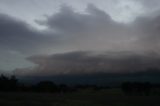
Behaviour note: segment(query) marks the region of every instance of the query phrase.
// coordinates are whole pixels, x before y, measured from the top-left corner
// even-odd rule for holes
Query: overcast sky
[[[129,72],[131,67],[134,71],[140,70],[145,70],[151,68],[160,68],[159,61],[160,63],[160,34],[160,0],[0,0],[0,68],[1,72],[6,72],[20,74],[52,74],[80,73],[105,72]]]

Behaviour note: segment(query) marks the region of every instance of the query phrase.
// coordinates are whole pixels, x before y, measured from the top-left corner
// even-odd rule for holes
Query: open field
[[[56,93],[26,93],[28,92],[24,93],[20,92],[19,93],[15,92],[1,92],[0,95],[0,106],[160,106],[160,96],[156,95],[146,96],[126,96],[118,89],[110,89],[106,90],[95,91],[91,90],[84,90],[76,92],[62,94]]]

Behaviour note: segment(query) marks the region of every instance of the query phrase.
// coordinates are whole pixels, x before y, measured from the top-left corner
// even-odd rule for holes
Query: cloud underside
[[[160,59],[159,55],[147,54],[143,55],[130,53],[131,52],[125,52],[113,53],[111,54],[107,52],[105,53],[98,53],[98,54],[91,52],[80,52],[76,51],[78,52],[71,52],[60,54],[56,54],[48,56],[33,56],[29,58],[28,59],[38,65],[38,66],[32,69],[27,69],[29,68],[23,69],[19,69],[15,70],[15,73],[18,75],[41,75],[45,76],[50,75],[69,74],[83,74],[102,73],[126,73],[142,71],[146,71],[152,69],[160,69],[160,64],[159,66],[160,60]]]
[[[37,67],[27,71],[23,71],[24,69],[17,69],[15,72],[28,74],[27,73],[47,74],[72,73],[88,73],[100,71],[103,72],[119,72],[133,70],[143,70],[149,68],[159,68],[159,63],[160,29],[160,19],[159,15],[142,17],[137,18],[134,22],[128,24],[124,24],[113,21],[111,17],[105,12],[97,8],[93,5],[88,5],[85,13],[80,13],[76,12],[71,8],[66,6],[62,6],[59,12],[50,16],[47,16],[45,20],[36,20],[36,23],[47,28],[43,30],[38,30],[24,22],[4,14],[0,14],[0,51],[2,51],[5,56],[5,52],[12,51],[24,54],[27,56],[43,54],[52,54],[52,52],[60,52],[63,54],[56,54],[44,56],[32,56],[31,62],[39,65]],[[67,52],[69,51],[73,51],[75,52],[63,53],[61,52]],[[129,54],[125,55],[127,51]],[[100,54],[96,53],[100,51]],[[155,53],[157,55],[154,57]]]

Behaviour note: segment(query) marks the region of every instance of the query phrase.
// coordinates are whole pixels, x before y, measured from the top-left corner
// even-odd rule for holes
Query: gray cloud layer
[[[31,53],[36,52],[37,48],[43,48],[48,46],[48,44],[54,43],[54,36],[51,36],[52,34],[48,32],[45,32],[39,31],[32,27],[26,23],[17,19],[4,14],[0,14],[0,47],[2,48],[20,52],[27,53],[25,52]]]
[[[62,38],[63,38],[65,43],[63,44],[67,45],[67,49],[84,50],[90,51],[88,50],[111,51],[129,51],[144,52],[148,51],[159,52],[158,48],[159,44],[159,20],[159,16],[149,16],[143,17],[143,16],[136,19],[133,23],[127,24],[118,23],[112,20],[110,16],[106,13],[104,11],[100,10],[93,5],[88,5],[87,9],[86,10],[86,14],[83,14],[73,11],[73,9],[69,7],[65,6],[62,7],[60,12],[51,16],[47,17],[46,21],[39,21],[40,24],[46,25],[49,29],[53,29],[60,33]]]
[[[35,52],[35,54],[41,51],[45,51],[45,48],[49,48],[53,49],[56,48],[57,50],[62,49],[70,51],[76,50],[89,51],[97,50],[102,51],[112,50],[113,51],[142,51],[151,50],[157,52],[159,44],[159,26],[160,28],[159,21],[159,16],[155,17],[143,17],[139,18],[134,22],[130,24],[124,24],[118,23],[112,20],[108,14],[92,5],[88,5],[87,9],[85,14],[80,13],[76,12],[71,8],[66,6],[62,6],[61,11],[56,14],[47,17],[46,21],[37,21],[38,23],[47,27],[47,29],[43,30],[38,30],[32,27],[26,23],[17,19],[8,16],[0,13],[0,41],[1,48],[13,49],[14,51],[27,52],[31,53]]]
[[[92,5],[88,5],[86,12],[88,13],[84,14],[78,13],[74,11],[73,10],[72,8],[65,6],[62,7],[60,12],[51,16],[48,17],[46,21],[40,21],[39,23],[46,25],[49,29],[53,29],[60,33],[65,40],[67,46],[68,44],[68,48],[84,50],[104,50],[104,51],[112,49],[115,50],[119,48],[120,49],[125,48],[125,43],[133,42],[130,40],[133,39],[137,36],[132,36],[131,28],[130,30],[126,25],[114,22],[110,17],[108,14]]]
[[[52,49],[56,52],[79,51],[86,51],[84,52],[73,52],[61,54],[46,56],[32,57],[31,61],[39,65],[34,69],[29,71],[28,73],[43,73],[47,74],[72,73],[104,71],[110,71],[114,72],[125,71],[132,69],[137,70],[141,70],[149,68],[159,68],[159,54],[160,38],[159,34],[160,22],[159,15],[153,16],[140,17],[136,19],[133,23],[127,24],[118,23],[112,20],[108,14],[103,11],[92,5],[88,5],[85,13],[80,13],[76,12],[71,8],[66,6],[62,6],[61,11],[51,16],[47,16],[46,20],[37,20],[36,22],[47,27],[47,29],[43,30],[37,30],[33,28],[24,22],[0,13],[0,46],[1,50],[10,50],[25,53],[29,56],[33,54],[37,54],[46,53],[50,54],[54,52],[47,49]],[[126,51],[130,53],[129,56],[125,54]],[[99,55],[93,54],[97,52],[101,52]],[[102,53],[106,53],[107,50],[107,55],[100,55]],[[120,52],[125,53],[122,56]],[[156,57],[152,56],[157,53]],[[116,52],[116,55],[111,55]],[[94,51],[92,52],[85,52],[87,51]]]
[[[159,66],[160,59],[159,55],[147,54],[136,54],[128,52],[111,53],[111,52],[99,54],[100,53],[96,54],[91,52],[70,52],[68,53],[58,54],[47,56],[34,56],[29,58],[31,61],[38,65],[38,66],[33,69],[19,69],[15,70],[15,73],[18,75],[41,75],[46,76],[44,75],[71,74],[84,74],[99,73],[103,72],[108,73],[118,73],[144,71],[148,70],[149,69],[160,69],[160,64]]]

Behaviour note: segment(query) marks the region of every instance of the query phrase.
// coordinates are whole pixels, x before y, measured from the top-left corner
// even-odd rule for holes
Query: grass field
[[[75,92],[69,93],[60,94],[56,93],[26,93],[18,92],[20,93],[14,92],[1,92],[0,95],[0,106],[160,106],[160,96],[156,95],[146,96],[126,96],[118,89],[109,89],[107,90],[94,91],[92,90],[83,90]]]

